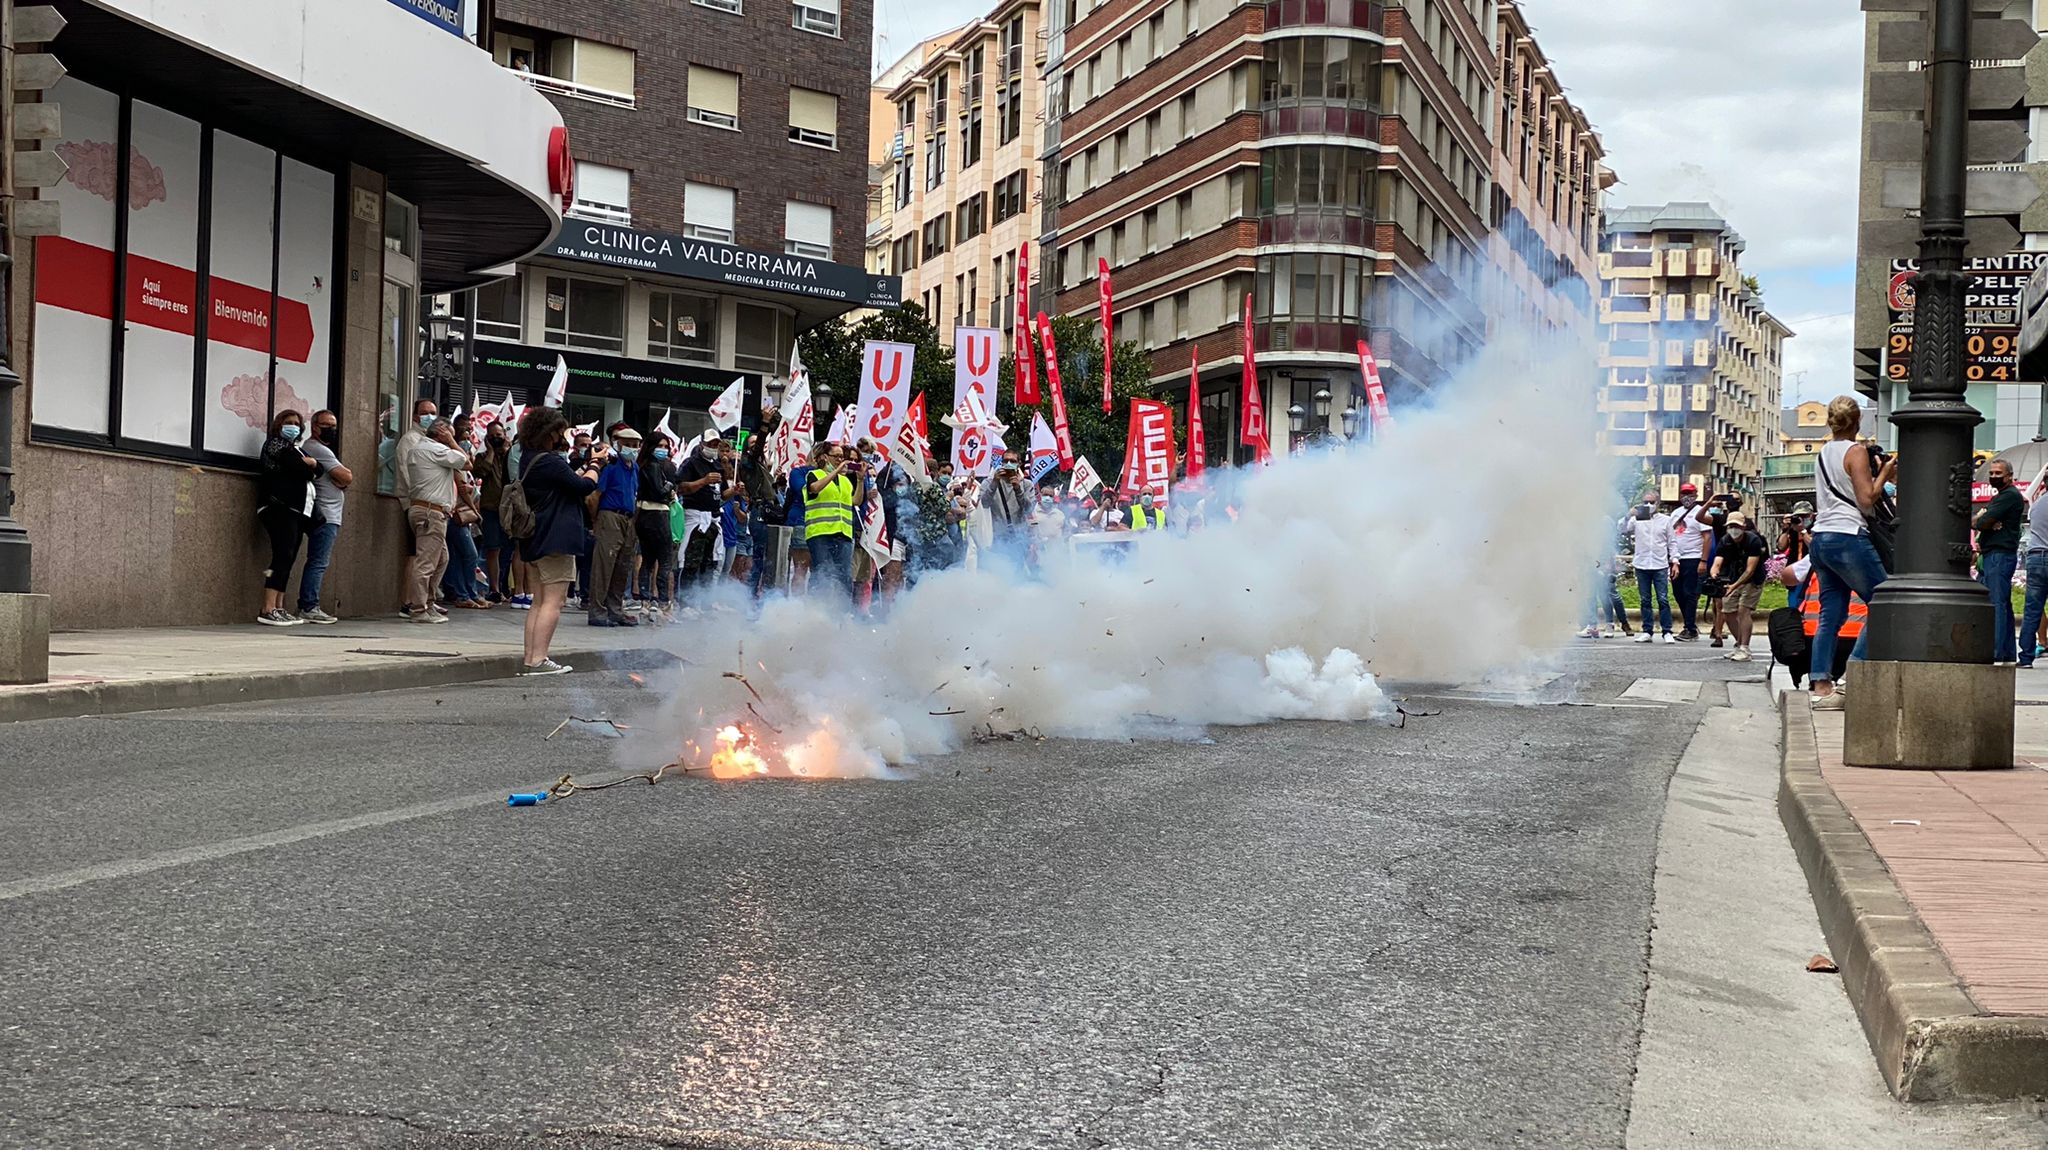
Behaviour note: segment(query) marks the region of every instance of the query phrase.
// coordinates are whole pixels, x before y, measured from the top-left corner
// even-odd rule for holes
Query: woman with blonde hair
[[[1820,616],[1812,650],[1812,691],[1816,710],[1838,710],[1843,706],[1841,694],[1831,679],[1838,636],[1849,609],[1851,592],[1866,603],[1887,575],[1870,535],[1869,518],[1896,469],[1896,459],[1887,459],[1881,467],[1873,465],[1873,452],[1858,443],[1863,408],[1854,397],[1838,396],[1829,404],[1827,418],[1832,438],[1824,445],[1816,461],[1815,515],[1810,529],[1812,566],[1819,582]],[[1857,639],[1850,661],[1863,660],[1869,632],[1866,627]]]

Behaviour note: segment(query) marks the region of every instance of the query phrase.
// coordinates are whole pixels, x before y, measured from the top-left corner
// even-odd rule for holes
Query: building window
[[[539,31],[517,32],[507,27],[493,35],[492,51],[494,59],[542,92],[630,108],[635,104],[635,55],[630,49],[567,36],[553,36]]]
[[[481,286],[474,292],[475,322],[478,335],[515,341],[522,339],[523,323],[523,278],[515,275]]]
[[[743,5],[742,0],[690,0],[693,4],[736,15],[743,15]]]
[[[727,243],[733,242],[736,194],[733,189],[697,183],[685,183],[684,235],[690,238]]]
[[[41,197],[61,204],[60,233],[38,239],[33,377],[42,380],[29,410],[33,438],[227,466],[250,467],[276,410],[310,412],[330,405],[335,290],[336,176],[199,122],[64,76],[48,93],[66,109],[57,150],[90,155],[128,155],[132,164],[78,163]],[[393,200],[385,224],[404,233],[385,263],[407,287],[394,336],[401,354],[410,350],[416,318],[409,312],[416,239],[403,201]],[[202,196],[200,174],[210,154],[213,176],[210,194]],[[400,364],[389,374],[394,385],[410,382],[409,365]],[[116,268],[127,269],[126,291],[116,291]]]
[[[625,308],[625,287],[619,283],[551,275],[546,277],[544,343],[613,352],[622,351]]]
[[[945,252],[950,246],[950,232],[951,216],[943,214],[924,224],[921,230],[922,242],[922,258],[927,261]]]
[[[821,259],[831,259],[833,212],[831,207],[789,200],[786,205],[785,248],[786,253]]]
[[[1377,42],[1349,38],[1292,37],[1267,41],[1261,76],[1261,99],[1266,106],[1334,105],[1379,109],[1381,48]]]
[[[976,101],[962,122],[961,132],[962,138],[962,163],[963,169],[971,167],[979,162],[982,152],[983,121],[980,103]]]
[[[719,300],[713,296],[681,292],[653,291],[649,298],[648,353],[651,357],[715,365],[719,306]]]
[[[840,33],[840,0],[806,0],[806,2],[794,4],[792,24],[795,29],[826,36],[837,37]]]
[[[918,235],[905,235],[895,239],[892,243],[892,270],[898,274],[916,268],[918,261]]]
[[[898,162],[894,178],[895,186],[895,210],[902,210],[908,206],[914,193],[914,169],[907,156]]]
[[[830,94],[803,88],[792,88],[790,92],[789,137],[793,142],[821,148],[836,149],[837,133],[838,98]]]
[[[627,225],[631,222],[630,199],[630,171],[578,160],[575,164],[574,200],[569,213],[580,217]]]
[[[771,307],[742,302],[736,306],[735,368],[770,376],[782,375],[786,364],[785,352],[794,341],[794,320],[790,314]]]
[[[995,189],[994,222],[1000,223],[1023,212],[1026,204],[1025,180],[1026,174],[1022,169],[997,182]]]
[[[738,74],[693,64],[689,66],[686,99],[686,118],[693,123],[731,130],[739,129],[739,108],[740,78]]]
[[[986,228],[986,218],[987,198],[985,194],[978,194],[957,206],[956,213],[956,242],[964,242],[982,233]]]
[[[942,131],[927,139],[926,168],[926,190],[933,189],[943,182],[947,174],[946,161],[946,133]]]
[[[998,91],[997,115],[999,136],[999,144],[1007,144],[1017,139],[1021,134],[1022,112],[1022,81],[1013,79]]]

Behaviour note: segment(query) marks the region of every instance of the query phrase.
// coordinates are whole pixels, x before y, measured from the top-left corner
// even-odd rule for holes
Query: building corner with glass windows
[[[460,404],[538,403],[558,362],[568,369],[567,414],[575,424],[627,422],[644,431],[664,419],[686,440],[709,425],[708,408],[736,378],[745,380],[747,419],[784,379],[795,337],[824,320],[861,308],[894,308],[901,300],[898,278],[865,266],[871,7],[823,0],[602,0],[573,5],[527,0],[493,0],[479,15],[479,40],[499,69],[554,102],[575,146],[573,198],[559,236],[505,276],[446,302],[446,310],[474,329]]]
[[[337,412],[340,461],[359,477],[377,476],[415,396],[420,350],[412,317],[417,297],[466,286],[553,242],[559,223],[561,118],[545,98],[499,67],[466,37],[461,5],[388,0],[276,0],[259,6],[214,0],[52,0],[67,24],[48,48],[68,72],[39,98],[57,106],[61,133],[39,144],[65,161],[65,175],[38,198],[56,203],[58,230],[18,244],[12,280],[24,395],[15,446],[17,513],[35,539],[33,589],[50,594],[57,628],[239,622],[255,616],[268,552],[257,518],[257,454],[279,412]],[[329,610],[350,616],[395,609],[406,531],[398,502],[365,480],[350,489],[324,597]]]

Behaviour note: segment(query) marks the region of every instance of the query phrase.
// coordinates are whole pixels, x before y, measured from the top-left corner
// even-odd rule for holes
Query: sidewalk
[[[2013,771],[1933,772],[1855,768],[1842,763],[1843,715],[1811,712],[1804,692],[1789,692],[1784,701],[1784,758],[1780,813],[1802,859],[1828,939],[1886,1079],[1901,1098],[2048,1096],[2048,704],[2048,676],[2021,672]]]
[[[501,607],[488,611],[457,611],[446,626],[417,625],[396,617],[345,620],[336,625],[269,628],[255,625],[58,632],[50,637],[50,682],[24,686],[0,686],[0,722],[441,685],[515,675],[522,653],[524,612]],[[585,627],[580,613],[568,613],[557,632],[552,654],[580,671],[664,665],[671,661],[653,627],[617,630]]]

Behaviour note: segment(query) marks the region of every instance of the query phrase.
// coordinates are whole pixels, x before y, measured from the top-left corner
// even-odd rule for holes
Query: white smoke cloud
[[[1584,619],[1595,556],[1611,546],[1612,463],[1593,450],[1594,362],[1581,348],[1546,350],[1503,341],[1488,349],[1435,407],[1397,411],[1398,427],[1375,445],[1292,458],[1242,478],[1235,522],[1211,499],[1204,531],[1146,539],[1125,562],[1049,561],[1040,579],[953,568],[900,595],[885,619],[867,622],[822,598],[770,600],[756,621],[731,608],[671,632],[686,664],[668,702],[635,724],[639,737],[626,750],[637,764],[712,746],[710,732],[730,722],[747,726],[779,773],[873,775],[957,748],[977,733],[1022,731],[1073,738],[1194,737],[1202,727],[1288,719],[1358,720],[1392,715],[1380,679],[1456,682],[1517,669]]]

